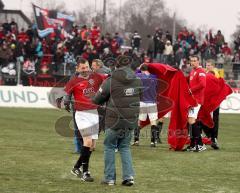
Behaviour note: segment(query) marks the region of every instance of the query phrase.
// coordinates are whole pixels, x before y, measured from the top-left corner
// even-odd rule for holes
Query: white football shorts
[[[87,137],[91,136],[93,140],[94,139],[98,139],[99,127],[99,117],[97,109],[95,109],[91,110],[77,111],[75,113],[75,119],[78,129],[83,137]]]
[[[199,110],[200,110],[201,106],[199,103],[198,106],[190,108],[188,113],[188,117],[197,119]]]
[[[158,115],[157,104],[155,103],[150,103],[140,102],[140,108],[139,119],[140,121],[144,121],[147,120],[147,116],[148,116],[150,121],[154,121],[158,119]]]

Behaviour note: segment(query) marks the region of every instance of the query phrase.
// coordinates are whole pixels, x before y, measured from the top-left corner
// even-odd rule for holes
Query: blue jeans
[[[132,163],[132,158],[130,149],[130,145],[131,139],[133,135],[133,131],[131,130],[126,130],[121,132],[110,129],[106,129],[105,131],[104,150],[104,158],[105,166],[104,170],[105,180],[108,181],[112,180],[116,181],[116,177],[115,158],[115,149],[117,146],[120,153],[122,165],[122,179],[124,180],[133,178],[134,174]]]
[[[74,140],[75,148],[75,152],[80,153],[81,151],[82,144],[80,139],[79,136],[79,132],[77,128],[75,130],[75,126],[74,129]]]

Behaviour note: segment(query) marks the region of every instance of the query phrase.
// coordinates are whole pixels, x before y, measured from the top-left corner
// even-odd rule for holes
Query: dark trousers
[[[218,136],[219,122],[219,109],[221,108],[217,108],[214,112],[213,110],[213,115],[214,127],[212,128],[210,128],[201,123],[201,127],[204,132],[209,139],[210,137],[213,142],[216,137],[217,140]]]
[[[105,122],[106,108],[102,106],[100,107],[98,107],[97,112],[98,110],[99,118],[99,134],[101,131],[105,131]]]

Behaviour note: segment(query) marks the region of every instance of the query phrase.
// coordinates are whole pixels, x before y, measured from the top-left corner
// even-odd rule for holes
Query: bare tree
[[[165,6],[165,2],[162,0],[129,0],[124,4],[122,8],[122,12],[121,23],[125,24],[124,27],[125,25],[124,31],[129,32],[133,32],[136,30],[141,34],[143,41],[143,45],[145,42],[145,36],[153,34],[156,28],[160,28],[171,33],[173,32],[173,26],[174,20],[173,16],[170,16],[168,11]],[[185,21],[178,19],[175,20],[176,26],[176,31],[180,30],[182,27]]]
[[[83,8],[79,11],[75,11],[74,14],[76,19],[76,23],[82,25],[86,25],[91,26],[93,22],[94,23],[99,23],[99,18],[100,16],[98,12],[96,14],[94,7],[93,7],[89,5]]]
[[[164,2],[161,0],[132,0],[128,1],[124,4],[122,9],[123,11],[124,18],[125,20],[130,19],[131,15],[138,15],[144,18],[145,22],[150,25],[152,24],[154,18],[159,17],[163,14],[164,10]]]
[[[236,27],[235,31],[231,36],[231,38],[234,42],[235,40],[240,34],[240,11],[238,14],[238,19],[239,23]]]
[[[63,12],[66,12],[66,5],[64,1],[62,0],[58,1],[60,0],[57,1],[55,0],[46,0],[48,1],[40,0],[36,0],[34,3],[38,6],[42,7],[40,8],[45,8],[49,10],[55,10]]]
[[[118,31],[118,26],[119,14],[118,9],[116,3],[117,2],[111,1],[107,1],[107,15],[106,28],[105,28],[107,32],[112,33],[116,33],[114,32]]]

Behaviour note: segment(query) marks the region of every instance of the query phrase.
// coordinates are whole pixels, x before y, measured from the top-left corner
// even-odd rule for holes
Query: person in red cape
[[[212,118],[211,113],[218,109],[221,103],[226,97],[232,93],[232,89],[229,85],[225,83],[224,79],[220,78],[216,78],[212,73],[207,73],[206,79],[207,83],[207,85],[205,91],[205,101],[201,108],[199,112],[198,118],[201,122],[202,124],[206,126],[211,130],[212,130],[216,129],[217,124],[215,127],[216,121],[214,124],[213,116]],[[214,134],[214,135],[211,140],[211,146],[215,149],[219,149],[219,148],[216,142],[216,134]],[[212,132],[215,133],[213,130]]]
[[[156,74],[160,81],[159,85],[157,98],[158,110],[158,118],[162,118],[165,114],[171,111],[171,117],[169,126],[168,137],[168,142],[171,149],[176,150],[181,150],[184,146],[188,137],[187,120],[188,109],[191,107],[196,105],[196,103],[192,96],[190,95],[187,81],[182,72],[168,65],[157,63],[148,63],[149,70],[152,74]],[[148,124],[149,124],[149,120],[145,121],[146,122],[141,122],[141,126],[143,127]]]
[[[219,148],[218,142],[217,140],[218,136],[219,120],[219,115],[220,107],[217,107],[212,113],[212,118],[214,122],[214,127],[212,128],[207,127],[207,126],[200,122],[200,125],[202,130],[206,135],[206,137],[203,137],[203,143],[211,146],[213,149],[218,150]],[[220,76],[217,68],[215,68],[215,63],[213,59],[208,59],[206,62],[206,71],[207,75],[209,73],[213,74],[216,78],[220,78]]]
[[[211,112],[213,112],[221,103],[226,97],[232,93],[232,91],[231,87],[227,84],[225,83],[224,79],[220,78],[218,79],[213,75],[209,73],[206,77],[207,80],[207,84],[205,92],[205,101],[203,104],[201,109],[200,110],[198,118],[203,122],[203,124],[213,129],[214,123],[211,116]]]

